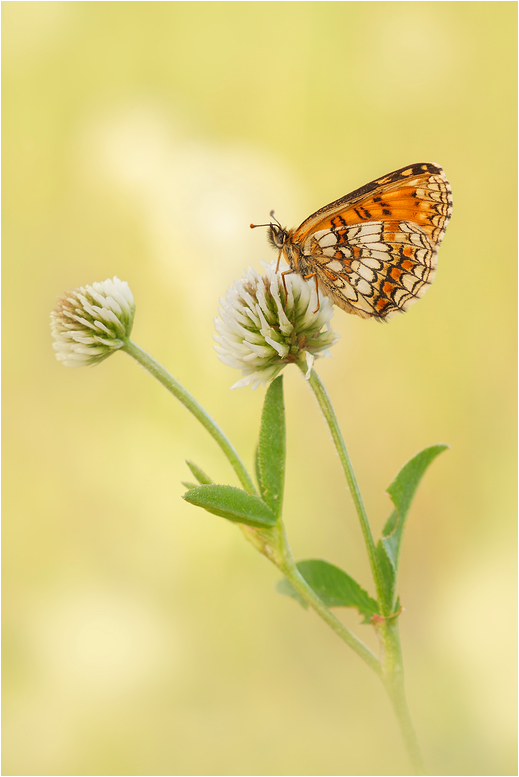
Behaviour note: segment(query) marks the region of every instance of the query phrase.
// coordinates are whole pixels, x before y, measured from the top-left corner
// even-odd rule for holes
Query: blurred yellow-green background
[[[66,370],[53,359],[47,315],[62,291],[116,275],[130,282],[138,306],[133,338],[172,371],[223,427],[251,467],[264,389],[228,391],[240,375],[219,362],[213,350],[213,318],[228,285],[247,267],[274,258],[262,230],[249,230],[274,208],[282,223],[295,228],[310,212],[385,173],[414,162],[439,162],[453,185],[454,213],[441,249],[437,279],[423,300],[385,327],[338,311],[332,322],[342,339],[317,367],[335,405],[376,535],[390,511],[386,487],[404,462],[422,448],[442,441],[452,446],[431,467],[416,497],[405,538],[399,590],[405,609],[401,622],[408,695],[431,774],[516,774],[516,567],[515,514],[516,432],[516,4],[508,2],[42,2],[7,2],[2,5],[3,91],[3,253],[4,455],[3,548],[4,774],[300,775],[409,774],[409,765],[379,679],[315,616],[274,592],[278,571],[246,544],[236,526],[181,501],[189,457],[220,482],[237,482],[215,444],[180,404],[123,353],[94,369]],[[284,515],[295,558],[322,557],[342,567],[373,592],[361,536],[340,466],[312,395],[297,369],[285,370],[289,454]],[[376,638],[354,612],[339,615],[377,651]]]

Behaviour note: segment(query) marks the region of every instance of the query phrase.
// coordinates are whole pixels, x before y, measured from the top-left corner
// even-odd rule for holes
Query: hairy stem
[[[381,608],[383,608],[385,599],[382,575],[370,526],[360,491],[335,413],[325,388],[316,372],[312,369],[308,382],[322,411],[329,428],[342,465],[359,520],[366,546],[377,593],[377,597]],[[304,366],[299,364],[301,370],[305,372]]]
[[[302,597],[347,645],[353,649],[362,660],[382,678],[383,669],[379,660],[363,642],[336,618],[302,576],[295,563],[287,539],[282,522],[278,530],[276,543],[278,551],[271,559],[288,579],[294,588]]]
[[[415,729],[411,717],[405,693],[403,664],[399,634],[398,619],[387,619],[380,628],[385,650],[385,656],[382,679],[392,704],[408,754],[416,775],[427,775]]]
[[[245,491],[251,494],[257,495],[257,491],[251,478],[233,446],[223,432],[216,423],[187,390],[182,387],[180,383],[174,379],[172,375],[147,353],[129,339],[122,349],[132,357],[152,375],[186,407],[205,428],[218,444],[236,473]]]
[[[379,674],[390,698],[400,729],[406,749],[416,775],[427,775],[405,695],[403,665],[398,626],[398,618],[384,617],[390,615],[387,608],[382,571],[380,567],[372,534],[362,498],[336,416],[326,391],[316,372],[312,369],[308,382],[319,404],[329,428],[342,465],[362,530],[369,558],[379,603],[383,616],[377,630],[382,640],[384,657]],[[300,369],[305,372],[304,366],[300,364]]]

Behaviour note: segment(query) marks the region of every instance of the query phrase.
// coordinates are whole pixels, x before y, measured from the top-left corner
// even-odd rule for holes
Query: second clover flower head
[[[76,288],[59,299],[57,307],[51,314],[51,331],[54,341],[53,346],[57,360],[67,367],[79,367],[98,363],[126,344],[131,332],[135,311],[134,299],[128,283],[116,277],[102,282],[96,282],[89,286]]]
[[[329,322],[333,314],[333,305],[327,297],[321,295],[319,308],[314,280],[306,281],[296,273],[284,275],[288,294],[284,305],[285,296],[281,275],[275,271],[277,262],[273,261],[270,265],[265,265],[266,273],[260,276],[251,267],[243,277],[227,290],[225,299],[221,299],[220,317],[215,319],[215,327],[218,334],[214,336],[218,358],[227,365],[241,370],[244,377],[231,387],[235,389],[252,383],[254,389],[262,383],[266,384],[276,377],[286,364],[304,362],[309,376],[315,358],[330,355],[327,349],[338,340],[339,335],[331,330]]]

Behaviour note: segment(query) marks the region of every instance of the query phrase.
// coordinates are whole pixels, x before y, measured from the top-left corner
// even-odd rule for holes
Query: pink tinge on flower
[[[116,277],[95,283],[90,286],[76,288],[59,299],[57,307],[51,314],[51,332],[54,340],[53,346],[57,360],[67,367],[78,367],[98,363],[115,351],[123,347],[131,332],[135,311],[134,299],[128,284]]]

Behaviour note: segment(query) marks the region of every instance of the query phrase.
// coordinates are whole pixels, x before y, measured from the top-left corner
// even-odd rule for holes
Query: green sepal
[[[186,463],[191,471],[191,472],[200,485],[208,484],[212,484],[214,481],[206,475],[204,471],[200,468],[193,462],[189,460],[186,460]]]
[[[210,484],[198,486],[187,491],[182,498],[193,505],[201,507],[209,512],[236,523],[240,523],[259,528],[270,528],[276,524],[276,517],[268,505],[258,497],[247,493],[241,489],[227,485]]]
[[[181,484],[186,487],[187,490],[192,489],[198,487],[199,484],[187,481],[181,481]]]
[[[372,615],[380,613],[378,604],[351,576],[333,564],[319,559],[312,559],[299,562],[296,566],[302,576],[327,607],[355,607],[363,617],[363,623],[370,623]],[[294,588],[288,579],[284,578],[276,584],[279,593],[290,596],[295,599],[306,608],[308,604]]]
[[[256,474],[262,499],[266,502],[277,517],[281,514],[285,476],[286,434],[285,412],[283,394],[283,376],[278,376],[270,385],[266,393],[261,419],[259,438],[255,460]]]
[[[425,472],[434,459],[443,451],[447,449],[447,445],[439,444],[425,449],[414,456],[410,461],[405,464],[396,477],[387,489],[395,508],[386,522],[376,549],[384,583],[384,611],[391,616],[397,609],[394,602],[402,539],[407,515],[417,488]]]

